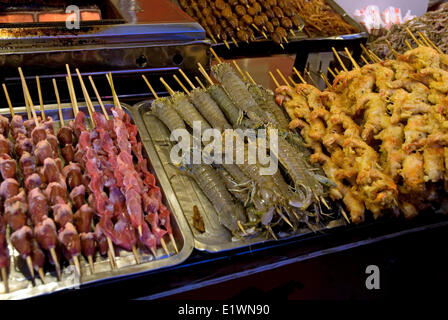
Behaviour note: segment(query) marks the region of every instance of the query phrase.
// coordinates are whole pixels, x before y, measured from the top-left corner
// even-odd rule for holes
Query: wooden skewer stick
[[[46,283],[45,278],[44,271],[43,273],[43,268],[40,267],[38,270],[38,273],[41,280],[44,285]]]
[[[107,75],[106,73],[106,77],[108,81],[112,91],[114,102],[116,108],[122,109],[121,106],[118,96],[116,93],[116,91],[114,85],[112,74],[110,71]]]
[[[213,54],[218,63],[222,63],[222,60],[221,60],[213,49],[214,48],[210,48],[211,53]]]
[[[90,82],[96,96],[98,102],[107,121],[109,120],[109,116],[99,93],[93,79],[91,75],[89,75],[88,78]]]
[[[207,80],[210,84],[211,85],[213,85],[214,84],[211,78],[208,74],[205,69],[199,61],[198,64],[199,70],[202,74]]]
[[[421,32],[419,32],[419,34],[422,38],[426,40],[427,44],[428,42],[431,48],[432,47],[436,50],[437,50],[439,54],[444,54],[442,50],[437,47],[434,43],[428,36]]]
[[[367,65],[371,64],[368,62],[364,56],[365,55],[362,55],[360,56],[363,61],[366,65]]]
[[[176,242],[172,233],[169,234],[169,235],[171,242],[173,245],[176,252],[176,253],[180,253],[179,252]]]
[[[321,77],[324,81],[325,82],[327,87],[331,87],[331,85],[329,81],[325,75],[324,73],[321,73],[320,77],[321,75]]]
[[[342,60],[337,52],[333,46],[332,49],[332,50],[338,61],[342,67],[344,71],[348,72],[348,70],[344,64]]]
[[[295,34],[293,30],[291,29],[289,29],[290,32],[293,37],[295,37]]]
[[[151,251],[155,258],[157,258],[157,254],[155,249],[154,248],[150,248]]]
[[[249,80],[252,84],[256,85],[256,82],[255,81],[248,71],[245,72]]]
[[[63,126],[65,125],[64,122],[62,110],[60,98],[58,89],[57,84],[55,78],[52,79],[52,80],[54,88],[56,99],[58,107],[59,117],[61,124],[61,126]]]
[[[68,77],[69,86],[69,90],[71,90],[72,99],[72,103],[75,109],[75,115],[79,112],[79,108],[77,102],[75,89],[74,91],[74,85],[71,73],[70,68],[68,64],[66,64],[67,75]]]
[[[77,273],[80,278],[81,276],[81,270],[79,261],[79,257],[77,256],[72,256],[75,267]]]
[[[90,255],[91,256],[87,256],[88,261],[89,265],[89,267],[91,274],[94,274],[95,273],[94,269],[94,265],[92,256]]]
[[[311,80],[315,87],[318,87],[318,85],[312,76],[310,72],[307,68],[306,66],[304,71],[308,76],[310,80]]]
[[[76,72],[78,76],[79,82],[80,82],[84,97],[84,101],[85,100],[92,124],[94,126],[93,116],[94,108],[92,103],[90,99],[89,93],[88,93],[81,74],[80,75],[79,69],[76,69]]]
[[[411,51],[413,48],[407,39],[404,41],[407,46]]]
[[[132,250],[136,263],[136,264],[140,264],[140,258],[138,252],[138,251],[135,245],[132,246]]]
[[[332,71],[330,67],[327,67],[327,69],[334,78],[336,78],[336,74]]]
[[[414,35],[409,28],[410,27],[406,27],[406,30],[411,37],[414,41],[419,47],[423,46],[423,45]]]
[[[61,269],[57,256],[56,252],[54,247],[52,248],[50,248],[50,253],[56,269],[58,279],[60,280],[61,278]]]
[[[279,69],[276,69],[277,72],[281,78],[284,83],[288,86],[290,86],[290,84],[289,83],[285,77]]]
[[[40,82],[40,80],[38,76],[36,76],[36,81],[37,85],[38,95],[40,105],[41,115],[42,119],[45,120],[46,118],[44,108],[44,106],[42,94]]]
[[[365,46],[361,43],[360,45],[362,50],[366,55],[372,62],[372,63],[376,63],[377,61],[372,57],[370,53]]]
[[[307,83],[304,78],[303,78],[299,72],[296,68],[297,67],[293,67],[293,70],[299,78],[300,80],[303,84],[307,84]]]
[[[238,43],[234,37],[231,37],[233,43],[234,43],[237,48],[239,48],[239,47]]]
[[[377,62],[382,62],[382,58],[381,60],[372,50],[369,50],[369,52],[376,61]]]
[[[238,220],[237,223],[238,227],[239,227],[243,234],[244,235],[246,236],[247,234],[246,230],[244,228],[240,220]]]
[[[144,80],[154,97],[154,98],[158,99],[158,95],[157,94],[150,83],[149,82],[145,75],[142,75],[142,76]]]
[[[109,237],[106,237],[109,249],[109,253],[110,257],[109,258],[111,262],[112,268],[117,268],[115,253],[114,247],[112,241]]]
[[[228,50],[230,50],[230,48],[229,43],[225,40],[223,38],[223,41]]]
[[[241,76],[243,80],[243,81],[247,81],[246,77],[243,72],[241,68],[239,66],[235,60],[232,60],[232,62],[237,70],[238,72]]]
[[[279,208],[276,208],[277,213],[279,214],[283,221],[284,220],[292,229],[296,229],[289,220],[281,211]]]
[[[179,69],[179,71],[184,78],[193,90],[196,89],[196,88],[192,82],[183,71],[182,69]]]
[[[11,115],[13,116],[15,115],[13,107],[9,96],[8,91],[6,87],[5,83],[2,84],[3,90],[4,91],[8,106],[10,110]]]
[[[279,44],[282,49],[285,50],[285,49],[282,43]]]
[[[202,82],[197,75],[196,77],[195,75],[195,79],[200,86],[203,90],[206,90],[206,88]]]
[[[287,43],[289,43],[288,39],[285,37],[283,37],[283,40]]]
[[[421,39],[421,43],[422,42],[428,47],[432,48],[432,46],[423,35],[420,31],[417,31],[417,33]]]
[[[1,273],[3,284],[4,282],[5,293],[9,293],[9,289],[8,278],[7,271],[6,267],[2,267],[1,269]]]
[[[289,81],[293,84],[294,87],[297,86],[297,82],[296,84],[295,82],[292,78],[291,76],[288,76]]]
[[[190,93],[184,85],[176,75],[173,75],[173,77],[178,83],[187,95],[190,95]]]
[[[218,43],[216,39],[210,31],[208,28],[207,33],[215,44],[217,44]]]
[[[277,236],[275,234],[270,226],[267,226],[267,229],[272,236],[275,240],[278,240]]]
[[[280,87],[280,85],[275,77],[272,73],[273,72],[269,71],[269,74],[273,81],[274,81],[276,88]]]
[[[391,43],[387,40],[386,39],[386,43],[389,49],[395,57],[396,58],[398,58],[399,54],[392,46]]]
[[[165,242],[163,238],[160,239],[161,243],[161,244],[165,252],[169,257],[170,253]]]
[[[21,79],[22,85],[22,86],[24,89],[26,98],[28,101],[29,106],[31,111],[31,113],[34,119],[36,126],[40,125],[39,124],[36,113],[35,112],[35,108],[32,101],[28,88],[26,82],[26,81],[22,70],[21,67],[18,68]]]
[[[344,49],[349,58],[353,65],[355,69],[360,69],[360,67],[354,59],[349,51],[347,47],[344,48]]]
[[[338,76],[340,73],[340,72],[335,66],[335,72]]]
[[[27,266],[32,278],[34,279],[35,275],[34,273],[33,262],[31,256],[27,256],[26,259]]]
[[[174,96],[175,92],[172,89],[161,76],[160,79],[160,80],[167,90],[170,95],[173,96]]]
[[[66,77],[66,81],[70,99],[74,115],[75,116],[76,116],[78,112],[75,106],[75,100],[73,94],[72,85],[71,87],[70,81],[67,75]]]

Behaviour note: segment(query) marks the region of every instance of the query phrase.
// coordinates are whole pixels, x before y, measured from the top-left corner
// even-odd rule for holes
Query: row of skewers
[[[214,208],[221,224],[237,239],[264,234],[278,240],[278,234],[289,229],[295,231],[305,228],[314,230],[319,229],[335,216],[328,218],[321,206],[322,202],[326,207],[326,184],[330,182],[314,167],[306,159],[306,149],[301,138],[288,129],[288,122],[284,113],[275,102],[273,93],[254,83],[247,82],[238,76],[232,66],[219,60],[219,64],[213,67],[213,74],[220,84],[214,83],[201,64],[197,66],[208,84],[207,88],[197,76],[198,88],[181,69],[180,73],[191,88],[191,92],[176,75],[172,76],[185,92],[174,92],[164,79],[159,78],[170,94],[169,98],[159,98],[146,77],[142,76],[155,98],[152,104],[152,113],[172,132],[179,129],[191,131],[195,122],[199,122],[202,130],[213,128],[217,129],[230,139],[241,142],[242,138],[237,132],[227,129],[268,128],[280,131],[278,152],[274,155],[273,149],[265,156],[278,158],[282,166],[283,173],[278,170],[273,175],[262,175],[260,170],[264,165],[260,163],[253,164],[248,162],[249,145],[256,142],[249,140],[240,151],[244,154],[244,163],[220,161],[209,164],[194,164],[190,161],[176,164],[190,177],[194,180],[210,201]],[[220,157],[236,157],[236,151],[229,156],[229,149],[224,146]],[[207,144],[199,145],[203,151],[207,149]],[[264,141],[269,146],[269,134]],[[192,135],[189,143],[194,144]],[[235,66],[241,71],[235,61]]]
[[[418,32],[420,40],[408,29],[409,34],[417,46],[413,47],[406,41],[408,51],[400,54],[387,42],[395,58],[384,61],[363,46],[363,66],[357,63],[346,48],[347,55],[354,67],[350,70],[335,51],[335,55],[344,70],[335,72],[332,85],[326,78],[327,87],[323,92],[302,80],[301,84],[277,86],[277,101],[286,109],[291,119],[290,128],[299,128],[304,138],[314,151],[310,158],[313,162],[321,163],[327,175],[337,185],[329,192],[334,199],[341,199],[349,211],[352,222],[359,223],[365,220],[365,210],[370,211],[376,219],[388,213],[397,216],[402,215],[407,218],[413,218],[420,212],[430,209],[446,214],[446,199],[442,196],[447,189],[446,178],[446,145],[444,124],[446,120],[444,109],[447,100],[448,58],[425,34]]]
[[[8,269],[10,265],[10,249],[14,248],[25,261],[33,284],[35,270],[44,284],[46,261],[55,267],[57,278],[61,280],[62,256],[74,265],[77,276],[81,276],[80,258],[83,254],[88,262],[90,273],[94,273],[94,259],[100,258],[97,254],[108,257],[112,268],[117,268],[116,255],[119,249],[132,252],[137,263],[141,262],[139,252],[150,252],[156,257],[157,246],[162,246],[166,254],[171,255],[163,237],[168,236],[176,252],[178,251],[172,232],[169,209],[162,203],[162,194],[152,174],[148,171],[147,160],[143,156],[137,128],[122,108],[115,91],[112,74],[106,75],[114,98],[113,119],[107,112],[91,76],[89,79],[101,109],[96,112],[80,72],[76,69],[91,122],[85,120],[86,115],[79,109],[70,70],[67,64],[67,85],[75,119],[68,123],[64,120],[56,81],[53,82],[59,112],[60,128],[56,131],[53,119],[46,116],[38,77],[36,77],[40,106],[40,117],[36,113],[23,72],[19,67],[28,117],[27,121],[14,112],[6,86],[2,84],[12,119],[0,116],[0,169],[2,180],[0,187],[0,269],[5,289],[8,293]]]

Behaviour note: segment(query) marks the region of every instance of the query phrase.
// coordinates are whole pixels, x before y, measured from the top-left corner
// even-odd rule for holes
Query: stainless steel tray
[[[73,265],[62,267],[62,279],[57,282],[56,273],[53,269],[45,270],[45,276],[46,284],[42,284],[41,280],[36,276],[34,287],[30,279],[24,278],[28,273],[25,265],[15,249],[10,245],[11,262],[9,276],[9,293],[4,293],[4,285],[0,280],[0,300],[11,299],[21,299],[33,297],[67,289],[77,289],[84,285],[95,283],[106,280],[118,279],[145,273],[176,265],[187,259],[193,250],[193,238],[186,220],[169,182],[165,175],[159,176],[160,168],[160,163],[153,150],[152,145],[147,146],[149,140],[146,129],[138,131],[143,144],[144,157],[149,157],[149,169],[155,176],[163,194],[165,204],[172,212],[171,224],[179,253],[175,254],[175,250],[171,243],[167,243],[170,253],[168,257],[160,247],[157,252],[157,259],[139,249],[141,263],[137,265],[132,253],[121,250],[116,258],[117,268],[112,270],[108,259],[101,257],[98,253],[94,260],[95,273],[91,275],[88,263],[84,257],[80,258],[82,274],[79,279],[75,274]],[[45,105],[45,114],[52,117],[55,121],[55,129],[59,128],[59,118],[57,105]],[[62,104],[64,120],[70,120],[74,118],[72,109],[70,104]],[[27,118],[25,108],[15,108],[15,113]],[[79,103],[80,110],[86,114],[86,118],[89,118],[85,104]],[[105,106],[109,113],[113,106],[112,102],[104,102]],[[0,109],[0,113],[6,116],[10,115],[9,109]],[[131,109],[128,105],[121,104],[127,110]],[[102,112],[99,107],[95,106],[96,110]]]
[[[274,241],[261,236],[244,239],[234,239],[229,231],[219,223],[216,211],[211,203],[192,179],[186,175],[182,173],[170,163],[170,152],[172,144],[169,138],[170,134],[167,127],[151,113],[151,101],[147,100],[136,104],[131,108],[131,113],[136,124],[141,132],[146,128],[148,133],[147,139],[143,140],[147,147],[151,159],[158,157],[159,161],[152,161],[158,177],[165,176],[170,183],[173,191],[173,197],[177,197],[178,202],[190,226],[194,239],[194,245],[196,249],[209,252],[222,252],[228,250],[246,247],[251,245]],[[197,230],[193,227],[193,207],[195,204],[198,208],[200,213],[204,221],[206,232],[202,233]],[[282,239],[290,239],[298,237],[303,237],[313,234],[309,229],[302,229],[295,232],[277,234]],[[344,222],[338,220],[332,223],[330,227],[335,227],[340,225]],[[157,168],[154,163],[161,164]],[[146,139],[146,135],[143,133],[144,139]]]

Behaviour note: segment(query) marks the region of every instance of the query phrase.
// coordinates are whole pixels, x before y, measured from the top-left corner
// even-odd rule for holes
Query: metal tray
[[[273,241],[262,236],[244,239],[234,239],[229,231],[219,223],[216,211],[211,203],[192,179],[181,172],[170,163],[170,152],[172,145],[168,128],[151,113],[151,101],[147,100],[136,104],[131,109],[131,113],[136,124],[141,132],[146,128],[148,133],[147,140],[142,140],[146,145],[151,159],[157,157],[160,161],[153,161],[153,165],[159,177],[165,176],[170,183],[173,191],[173,197],[176,197],[189,224],[194,238],[194,245],[196,249],[209,252],[222,252],[228,250],[240,248]],[[204,221],[206,232],[202,233],[196,230],[193,226],[193,207],[195,204],[198,208],[200,213]],[[314,233],[308,229],[302,229],[295,232],[277,234],[282,240],[311,236],[316,233]],[[344,224],[342,220],[338,220],[332,222],[328,228],[338,227]],[[155,166],[154,163],[155,163],[161,166]],[[143,139],[146,139],[145,134]]]
[[[14,248],[10,245],[11,262],[9,276],[9,294],[4,293],[3,282],[0,282],[0,300],[29,298],[69,289],[77,289],[85,285],[108,280],[124,278],[158,270],[179,264],[188,258],[193,250],[193,238],[185,218],[169,183],[164,175],[158,176],[157,172],[160,172],[160,164],[157,157],[150,156],[154,153],[152,147],[147,144],[148,139],[146,129],[138,131],[143,144],[144,157],[149,158],[149,169],[155,176],[163,194],[163,200],[172,213],[171,224],[172,222],[173,235],[180,253],[175,254],[174,248],[170,242],[167,243],[169,251],[173,253],[167,256],[160,247],[157,251],[157,258],[139,249],[141,263],[137,265],[131,252],[120,250],[116,257],[117,269],[112,270],[108,259],[101,257],[98,253],[94,260],[95,273],[91,275],[87,261],[81,256],[81,278],[75,277],[74,266],[70,265],[62,267],[62,275],[61,280],[57,282],[56,273],[53,267],[45,271],[46,284],[42,284],[41,280],[36,277],[34,286],[30,280],[26,266]],[[59,118],[57,105],[45,105],[46,116],[51,116],[55,121],[55,129],[59,128]],[[72,109],[70,104],[62,104],[64,120],[70,120],[74,118]],[[15,108],[15,113],[27,118],[25,108]],[[89,120],[89,115],[85,105],[79,102],[79,109],[84,112]],[[113,106],[112,102],[104,102],[108,114]],[[0,109],[0,114],[10,116],[9,109]],[[127,105],[122,104],[123,108],[127,111],[131,108]],[[96,110],[101,112],[100,106],[95,106]]]

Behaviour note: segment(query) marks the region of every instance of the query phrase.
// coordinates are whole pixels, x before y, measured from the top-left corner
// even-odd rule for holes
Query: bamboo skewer
[[[27,256],[26,259],[27,266],[33,280],[35,277],[33,265],[33,262],[31,256]]]
[[[363,44],[361,43],[360,45],[362,50],[366,55],[372,62],[372,63],[376,63],[376,61],[372,56],[371,54]]]
[[[293,67],[293,70],[299,78],[300,80],[303,84],[307,84],[307,83],[296,68],[297,67]]]
[[[327,87],[331,87],[331,85],[324,73],[320,73],[322,74],[320,75],[322,79],[323,79],[326,84]]]
[[[161,246],[162,244],[163,249],[168,256],[170,255],[170,253],[167,247],[165,240],[164,241],[163,236],[160,240],[161,242]]]
[[[50,254],[54,263],[56,270],[58,279],[60,280],[61,278],[61,268],[59,262],[57,258],[57,255],[54,247],[52,248],[50,248]]]
[[[140,264],[140,259],[137,249],[135,245],[132,246],[132,250],[136,263],[136,264]]]
[[[276,87],[276,88],[280,87],[280,85],[275,77],[272,73],[273,72],[269,71],[269,74],[273,81]]]
[[[232,62],[237,70],[238,72],[241,76],[243,80],[243,81],[247,81],[246,77],[243,72],[241,68],[239,66],[235,60],[232,60]]]
[[[307,68],[306,67],[304,71],[308,76],[310,80],[311,80],[315,87],[318,87],[318,85]]]
[[[406,30],[411,37],[414,41],[419,47],[423,46],[423,45],[414,35],[410,30],[409,27],[406,27]]]
[[[44,106],[42,94],[40,82],[40,80],[38,76],[36,76],[36,81],[37,85],[38,95],[40,105],[41,115],[42,119],[45,120],[46,118],[44,108]]]
[[[206,88],[202,82],[197,75],[196,77],[195,75],[195,79],[196,81],[200,86],[203,90],[206,90]]]
[[[240,222],[238,219],[237,224],[241,231],[242,231],[243,235],[247,235],[247,234],[241,222],[241,220]]]
[[[9,293],[9,287],[7,271],[6,267],[2,267],[1,270],[1,275],[3,283],[4,283],[5,293]]]
[[[222,63],[222,61],[218,56],[215,51],[211,48],[210,49],[211,53],[213,54],[215,58],[218,62],[218,63]]]
[[[66,64],[67,75],[69,84],[69,90],[71,90],[72,103],[75,109],[75,113],[76,115],[79,111],[79,108],[77,102],[75,89],[74,91],[74,85],[71,73],[70,68],[68,64]]]
[[[158,95],[157,94],[150,83],[149,82],[145,75],[142,75],[142,77],[150,90],[154,97],[154,98],[158,99]]]
[[[190,93],[184,85],[176,75],[173,75],[173,77],[176,81],[181,87],[187,95],[190,95]]]
[[[293,84],[294,87],[297,86],[297,82],[296,84],[295,82],[292,78],[291,76],[288,76],[289,81]]]
[[[94,269],[94,265],[92,256],[89,256],[87,257],[88,261],[91,274],[94,274],[95,273]]]
[[[363,61],[366,65],[370,64],[366,59],[364,56],[365,55],[362,55],[360,56]]]
[[[231,49],[228,42],[227,41],[223,39],[223,41],[228,50],[230,50]]]
[[[333,46],[332,49],[332,50],[335,56],[342,67],[344,71],[348,72],[348,70],[344,64],[341,58]]]
[[[340,73],[340,72],[335,66],[335,72],[338,76]]]
[[[233,43],[234,43],[237,48],[239,48],[239,47],[238,43],[234,37],[231,37]]]
[[[62,126],[66,125],[64,123],[63,115],[62,111],[60,98],[58,89],[57,84],[55,78],[52,79],[52,80],[54,88],[56,99],[58,107],[59,116],[61,124],[61,126]]]
[[[4,83],[2,84],[3,90],[4,91],[8,106],[10,110],[11,115],[13,116],[15,115],[13,107],[9,96],[8,91],[5,84]]]
[[[215,44],[217,44],[218,43],[216,39],[210,31],[208,28],[207,33]]]
[[[35,114],[35,109],[29,92],[24,75],[22,70],[20,66],[19,68],[18,68],[22,84],[22,86],[25,92],[26,100],[28,100],[29,107],[31,111],[31,113],[34,119],[36,126],[38,126],[39,125],[36,113]]]
[[[115,253],[115,250],[111,239],[109,238],[111,237],[106,237],[109,249],[108,251],[109,259],[111,263],[113,269],[117,268]]]
[[[176,252],[176,253],[180,253],[179,252],[176,242],[172,233],[169,234],[169,235],[171,242],[173,245]]]
[[[256,85],[256,82],[255,81],[248,71],[246,71],[246,75],[251,83],[255,85]]]
[[[78,76],[79,81],[81,85],[82,90],[87,107],[93,127],[96,125],[94,125],[93,116],[94,108],[92,103],[90,99],[90,97],[83,80],[82,77],[82,76],[79,71],[79,69],[76,69],[76,72]]]
[[[281,78],[284,83],[288,86],[290,86],[290,84],[289,83],[285,77],[279,69],[276,69],[277,72]]]
[[[392,46],[390,42],[387,40],[386,39],[386,43],[390,51],[391,51],[395,58],[398,58],[399,54]]]
[[[74,266],[75,264],[75,269],[79,277],[81,277],[82,273],[81,275],[81,270],[79,261],[79,257],[77,256],[73,256],[72,259],[73,257]]]
[[[106,76],[107,79],[111,88],[114,102],[116,108],[122,109],[121,106],[118,96],[116,93],[113,80],[112,74],[110,71]]]
[[[46,283],[45,278],[44,271],[43,273],[43,269],[41,266],[38,270],[38,273],[41,280],[44,285]]]
[[[336,78],[336,74],[332,71],[330,67],[327,67],[327,69],[334,78]]]
[[[354,59],[349,51],[347,47],[344,48],[344,49],[349,58],[352,63],[352,64],[354,67],[354,68],[359,70],[360,68],[360,67],[356,61]]]
[[[369,50],[369,52],[376,61],[377,62],[382,62],[382,58],[381,60],[372,50]]]
[[[434,43],[428,36],[423,33],[419,31],[418,33],[421,38],[422,36],[422,39],[426,40],[426,41],[429,45],[429,46],[434,48],[434,49],[438,51],[439,54],[444,54],[442,50],[437,47]]]
[[[409,42],[408,40],[403,41],[405,42],[405,43],[409,49],[410,50],[414,49],[413,48]]]
[[[196,89],[196,88],[189,78],[187,76],[183,71],[182,69],[179,69],[179,71],[184,78],[193,90]]]
[[[210,84],[211,85],[213,85],[214,84],[211,78],[206,71],[200,62],[198,62],[198,64],[199,70],[206,79]]]
[[[99,93],[92,77],[92,76],[89,75],[88,78],[90,82],[96,96],[98,102],[100,106],[107,121],[109,121],[109,116],[102,101],[101,97]]]
[[[172,89],[161,76],[160,79],[161,82],[165,87],[170,95],[170,96],[174,96],[174,91]]]

